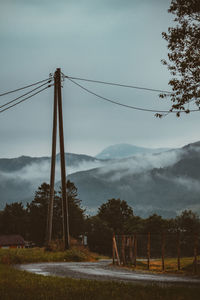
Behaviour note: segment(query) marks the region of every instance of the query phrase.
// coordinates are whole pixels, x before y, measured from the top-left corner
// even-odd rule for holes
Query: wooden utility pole
[[[51,166],[50,185],[50,196],[48,208],[47,225],[47,230],[46,243],[49,247],[51,242],[52,236],[52,225],[53,215],[54,195],[54,190],[55,176],[55,172],[56,152],[56,147],[57,127],[57,102],[58,104],[57,97],[57,80],[56,73],[55,71],[54,78],[54,102],[53,121],[52,141],[52,147]]]
[[[63,235],[64,249],[68,249],[70,245],[69,238],[69,232],[68,209],[68,205],[66,189],[66,179],[65,160],[64,141],[63,124],[62,103],[61,80],[61,71],[58,67],[54,75],[54,105],[53,122],[52,145],[51,169],[50,184],[50,196],[48,209],[47,224],[47,235],[46,239],[47,245],[50,245],[52,234],[52,222],[53,216],[54,194],[55,171],[56,155],[56,148],[57,126],[57,111],[58,109],[59,123],[59,128],[60,150],[61,176],[62,196],[62,215],[63,231]]]
[[[63,227],[63,233],[64,249],[68,249],[70,245],[69,236],[69,231],[68,210],[68,205],[66,189],[66,179],[65,160],[64,141],[63,124],[62,103],[61,82],[61,72],[60,68],[57,68],[56,72],[56,76],[58,81],[57,87],[58,91],[58,106],[59,124],[59,128],[60,148],[60,153],[61,173],[62,194],[62,207]]]

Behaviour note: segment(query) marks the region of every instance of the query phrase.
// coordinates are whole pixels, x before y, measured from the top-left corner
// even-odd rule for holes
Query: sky
[[[162,65],[161,60],[167,58],[167,44],[162,37],[161,33],[174,24],[172,16],[167,12],[170,4],[169,0],[72,0],[0,0],[0,40],[1,44],[0,67],[0,89],[1,93],[45,79],[59,67],[66,76],[80,77],[120,83],[164,90],[170,90],[168,83],[171,77],[166,67]],[[161,119],[156,118],[153,113],[141,112],[114,105],[99,99],[87,93],[66,79],[63,84],[63,109],[65,144],[65,151],[95,155],[106,147],[114,144],[125,143],[151,148],[164,147],[176,148],[192,142],[200,140],[199,129],[199,112],[177,118],[173,114]],[[15,107],[0,114],[0,157],[17,157],[22,155],[37,156],[49,156],[51,152],[51,147],[53,104],[53,86],[40,94]],[[85,87],[105,97],[130,105],[161,110],[170,108],[170,102],[159,98],[158,93],[115,87],[83,82],[79,82]],[[0,98],[2,104],[22,94],[22,91]]]

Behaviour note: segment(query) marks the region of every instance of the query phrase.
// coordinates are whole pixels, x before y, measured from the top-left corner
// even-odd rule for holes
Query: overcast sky
[[[59,66],[66,75],[135,85],[158,89],[170,90],[168,83],[170,76],[166,67],[161,64],[161,59],[167,57],[167,45],[160,34],[173,24],[171,15],[167,11],[171,2],[167,0],[60,0],[56,1],[48,0],[0,0],[1,5],[0,14],[0,39],[1,45],[0,66],[0,91],[2,92],[20,87],[48,77]],[[162,119],[155,118],[154,114],[136,111],[113,105],[88,94],[65,79],[63,90],[63,105],[65,140],[65,150],[76,153],[85,153],[91,155],[95,155],[107,146],[118,143],[128,143],[140,146],[151,147],[179,147],[185,144],[199,140],[199,113],[184,116],[178,119],[172,114]],[[14,157],[22,155],[41,156],[51,154],[51,146],[53,87],[0,115],[0,157]],[[170,107],[166,100],[159,99],[157,93],[91,84],[82,82],[81,84],[95,92],[128,105],[159,109],[166,109]],[[1,103],[11,100],[23,92],[0,98]]]

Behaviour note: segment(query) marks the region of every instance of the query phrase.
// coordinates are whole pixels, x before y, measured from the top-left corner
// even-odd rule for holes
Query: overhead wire
[[[125,84],[109,82],[96,80],[82,78],[78,77],[74,77],[65,75],[65,78],[70,79],[71,79],[89,82],[102,84],[107,85],[117,86],[121,87],[128,88],[136,89],[149,91],[163,93],[171,94],[173,92],[163,90],[155,89],[151,88],[141,87],[133,85],[125,85]]]
[[[0,110],[0,114],[1,113],[21,103],[38,94],[54,85],[55,84],[50,84],[52,85],[49,85],[40,90],[33,94],[19,101],[18,102],[13,104],[8,107],[4,108],[5,109]]]
[[[27,85],[23,87],[13,90],[0,94],[0,96],[2,96],[12,93],[25,89],[36,85],[49,80],[52,78],[48,78],[43,80],[42,80],[29,85]]]
[[[0,105],[0,108],[4,107],[12,103],[25,96],[40,88],[45,85],[46,85],[52,81],[53,80],[49,80],[49,81],[39,86],[24,94],[19,96],[19,97],[16,98],[2,105]]]
[[[74,84],[88,93],[89,93],[95,96],[100,99],[104,100],[113,104],[135,110],[142,111],[151,112],[159,114],[180,113],[187,112],[184,110],[162,110],[150,109],[142,107],[138,107],[121,103],[121,102],[116,101],[100,95],[94,92],[83,86],[75,81],[73,80],[80,80],[88,82],[104,84],[109,85],[122,87],[129,88],[144,90],[155,92],[158,92],[171,94],[171,92],[162,90],[148,88],[135,86],[131,85],[126,85],[118,83],[108,82],[95,80],[76,77],[68,76],[62,73],[63,77],[63,82],[64,78],[66,78]],[[10,91],[0,94],[0,96],[6,95],[21,90],[25,89],[29,87],[34,86],[40,83],[45,82],[45,83],[26,93],[0,106],[0,108],[4,107],[31,93],[36,90],[49,83],[53,80],[53,77],[49,77],[49,78],[42,80],[26,86]],[[39,93],[52,86],[54,84],[52,84],[35,93],[8,107],[2,110],[0,110],[0,113],[5,111],[21,103]],[[200,108],[198,109],[189,110],[189,112],[193,112],[200,111]]]
[[[150,112],[163,114],[164,113],[181,113],[186,111],[172,111],[162,110],[150,109],[139,107],[129,105],[107,98],[96,93],[81,85],[70,78],[68,77],[66,77],[67,79],[84,90],[88,93],[89,93],[101,99],[116,105],[125,107],[130,109],[134,109],[134,110]],[[200,111],[200,109],[195,109],[197,110],[190,110],[190,112]]]

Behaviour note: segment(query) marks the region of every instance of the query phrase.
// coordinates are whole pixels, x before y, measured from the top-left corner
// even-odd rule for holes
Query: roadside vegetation
[[[33,274],[27,272],[14,269],[10,266],[0,264],[0,300],[51,300],[65,300],[63,299],[72,300],[119,300],[132,300],[136,299],[145,300],[195,300],[199,299],[200,287],[189,287],[177,286],[179,287],[169,286],[164,287],[153,285],[146,285],[148,286],[141,285],[107,281],[108,282],[97,281],[79,280],[49,276],[45,276]]]
[[[77,262],[86,261],[94,261],[101,257],[96,254],[92,253],[88,250],[86,248],[82,247],[78,246],[80,247],[73,247],[68,250],[64,251],[47,251],[43,248],[18,249],[0,249],[0,264],[5,264],[9,265],[16,264],[30,263],[43,262],[68,262],[73,261]]]

